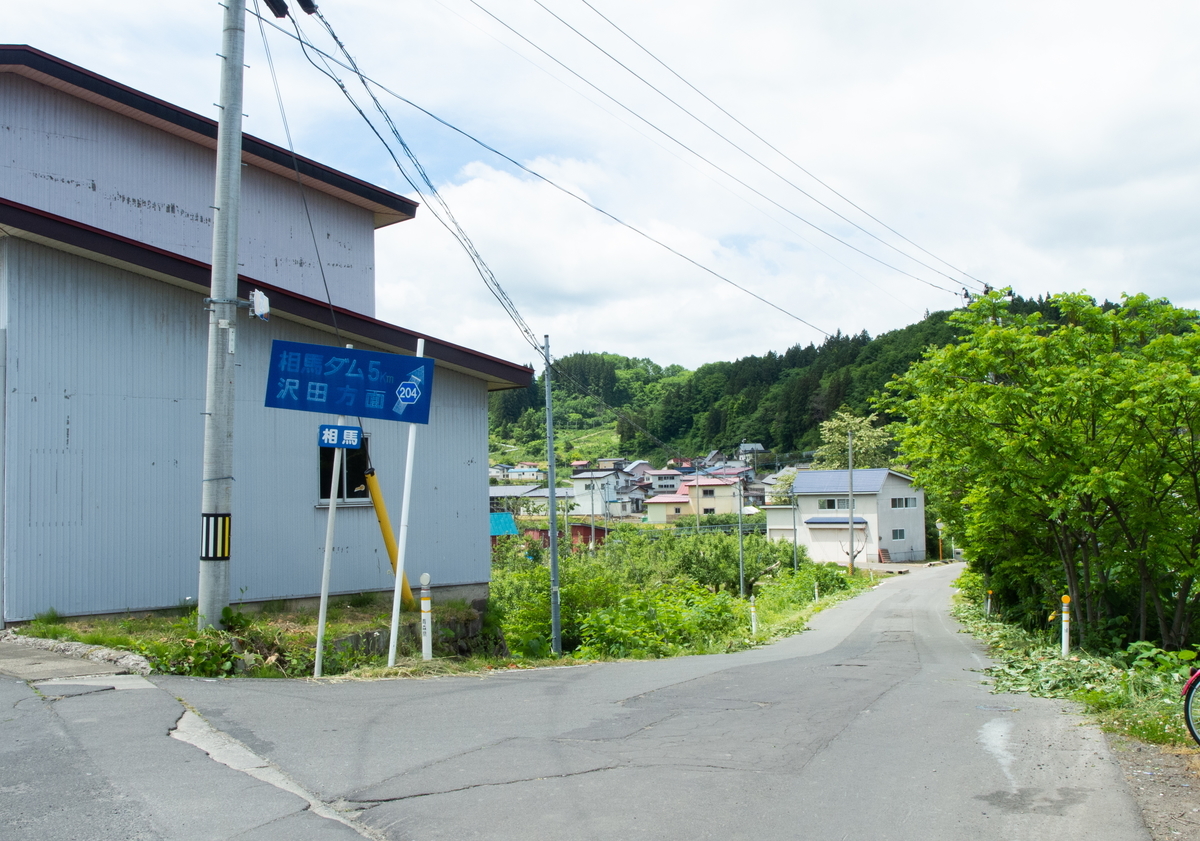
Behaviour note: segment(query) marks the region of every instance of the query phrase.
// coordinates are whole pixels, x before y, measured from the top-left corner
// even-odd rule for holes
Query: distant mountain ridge
[[[872,411],[870,402],[893,376],[904,371],[930,347],[954,342],[956,330],[948,321],[949,311],[938,311],[911,325],[871,338],[865,331],[856,335],[834,334],[818,345],[796,345],[784,352],[704,364],[692,372],[675,365],[665,368],[648,359],[631,358],[609,353],[577,353],[556,360],[552,386],[560,461],[607,455],[572,451],[572,442],[585,430],[615,425],[621,455],[646,459],[661,465],[675,450],[689,455],[716,449],[732,452],[742,440],[761,443],[769,452],[798,454],[819,444],[818,426],[844,404],[863,414]],[[490,427],[494,440],[528,446],[531,453],[544,438],[544,382],[541,376],[527,389],[494,393],[491,398]]]

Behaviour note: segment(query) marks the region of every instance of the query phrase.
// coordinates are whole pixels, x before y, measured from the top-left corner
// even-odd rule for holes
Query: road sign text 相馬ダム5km
[[[267,379],[265,403],[266,407],[428,424],[433,368],[433,359],[378,352],[276,340],[272,344],[271,364]]]

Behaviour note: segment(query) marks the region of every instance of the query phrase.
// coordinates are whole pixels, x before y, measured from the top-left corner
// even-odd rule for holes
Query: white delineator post
[[[329,494],[329,503],[323,560],[322,577],[314,670],[314,677],[321,677],[323,672],[323,646],[325,633],[332,553],[337,507],[337,493],[344,450],[338,446],[334,451],[331,484]],[[337,425],[342,427],[345,423],[345,416],[338,416]]]
[[[757,625],[758,627],[755,602],[755,596],[751,594],[749,601],[750,606],[751,628],[752,635],[757,635]]]
[[[397,536],[398,547],[389,642],[388,667],[395,667],[405,565],[407,540],[409,526],[411,493],[415,460],[417,423],[408,423],[406,456],[399,532]],[[418,359],[424,356],[425,338],[418,338],[415,355]]]
[[[990,616],[991,612],[991,606],[992,590],[988,590],[985,599],[985,616]]]
[[[423,573],[420,578],[421,587],[420,594],[421,621],[422,655],[423,660],[428,661],[432,659],[432,621],[431,592],[429,587],[430,577],[428,573]]]
[[[1070,602],[1071,600],[1069,595],[1062,595],[1061,636],[1061,655],[1064,659],[1068,656],[1070,648]]]
[[[204,423],[202,482],[202,544],[199,566],[197,625],[200,630],[219,625],[224,608],[229,605],[233,468],[233,418],[235,387],[235,350],[238,232],[241,167],[245,0],[226,0],[223,22],[222,69],[218,128],[213,227],[212,266],[209,307],[209,324]]]

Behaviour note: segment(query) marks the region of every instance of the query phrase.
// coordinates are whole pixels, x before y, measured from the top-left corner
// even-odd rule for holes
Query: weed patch
[[[997,664],[985,671],[995,692],[1027,693],[1034,696],[1067,699],[1077,702],[1106,729],[1153,744],[1188,746],[1193,744],[1184,724],[1180,692],[1197,651],[1166,651],[1143,641],[1107,654],[1096,654],[1080,649],[1063,659],[1059,645],[1052,643],[1049,638],[984,616],[981,606],[962,600],[952,611],[968,632],[985,642]]]

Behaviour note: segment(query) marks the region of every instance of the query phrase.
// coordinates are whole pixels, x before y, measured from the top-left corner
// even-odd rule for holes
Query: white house
[[[645,494],[637,485],[633,477],[621,468],[579,471],[571,476],[576,507],[572,511],[573,515],[620,517],[641,513]]]
[[[678,491],[683,475],[680,471],[668,468],[663,470],[649,470],[644,473],[645,478],[653,483],[653,494],[673,494]]]
[[[216,122],[25,46],[0,46],[0,412],[4,467],[0,490],[0,620],[26,620],[51,607],[66,616],[170,607],[196,596],[202,533],[200,503]],[[375,319],[374,229],[414,217],[414,202],[304,157],[295,159],[320,248],[319,263],[289,151],[247,135],[243,143],[239,299],[260,288],[272,301],[269,323],[238,317],[230,594],[245,601],[310,597],[319,592],[323,543],[331,463],[318,446],[317,427],[334,416],[264,408],[274,339],[412,355],[420,337],[435,364],[430,421],[418,438],[407,568],[471,600],[486,595],[490,572],[488,505],[486,497],[488,391],[529,385],[531,370]],[[349,459],[342,487],[346,510],[338,516],[331,591],[389,590],[393,579],[374,514],[359,487],[368,454],[391,507],[399,511],[407,425],[370,420],[364,424],[367,448]],[[332,307],[326,301],[320,265],[331,289]]]
[[[912,478],[888,469],[853,470],[855,553],[857,561],[889,560],[895,562],[923,561],[926,555],[923,490],[914,487]],[[796,474],[792,488],[796,505],[766,505],[768,539],[797,540],[806,547],[813,561],[847,563],[849,544],[849,470],[810,470]]]
[[[547,472],[539,467],[525,466],[510,468],[504,478],[510,481],[529,482],[541,482],[547,480]]]

